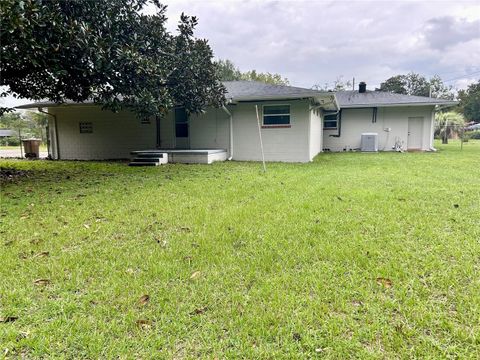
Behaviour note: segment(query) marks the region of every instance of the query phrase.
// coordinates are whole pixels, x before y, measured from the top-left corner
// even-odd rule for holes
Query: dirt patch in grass
[[[28,178],[32,176],[33,175],[33,171],[29,170],[23,170],[11,168],[8,168],[0,167],[0,182],[9,182],[17,180],[23,178]]]

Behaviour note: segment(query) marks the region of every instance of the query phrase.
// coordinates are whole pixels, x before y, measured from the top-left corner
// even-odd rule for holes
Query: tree
[[[436,127],[435,132],[435,136],[441,138],[443,144],[448,144],[448,139],[453,137],[453,135],[458,135],[462,132],[465,125],[465,121],[464,117],[460,114],[453,111],[447,112],[437,112],[435,115],[435,123]]]
[[[460,101],[459,108],[467,120],[470,121],[480,122],[480,80],[476,83],[470,84],[466,90],[460,90],[458,93],[458,98]]]
[[[0,85],[8,85],[8,91],[3,93],[36,100],[45,99],[59,103],[71,100],[78,102],[92,100],[106,109],[117,111],[124,109],[133,110],[140,118],[162,115],[175,105],[183,105],[189,113],[200,113],[207,105],[220,106],[225,102],[225,89],[218,79],[211,49],[206,40],[196,39],[193,35],[198,19],[182,14],[175,35],[166,30],[166,7],[155,0],[118,0],[100,1],[80,0],[74,1],[52,0],[2,0],[0,10],[1,36],[0,40],[2,57]],[[154,4],[157,11],[152,15],[146,15],[141,12],[147,4]]]
[[[24,114],[17,112],[11,112],[0,116],[0,129],[4,129],[15,130],[16,133],[23,138],[33,137],[41,139],[45,144],[46,140],[46,133],[45,131],[48,121],[47,115],[39,113],[31,112]],[[19,141],[14,141],[16,146]],[[6,139],[10,142],[13,139]]]
[[[19,145],[20,137],[31,136],[29,129],[31,124],[23,117],[18,113],[13,112],[0,116],[0,129],[6,129],[13,130],[16,135],[15,137],[2,139],[2,144],[9,145]]]
[[[226,60],[219,59],[216,63],[216,72],[218,77],[223,81],[231,81],[240,80],[242,75],[241,71],[239,70],[231,60],[225,59]]]
[[[445,85],[441,79],[438,75],[434,75],[429,81],[431,96],[434,98],[444,99],[449,100],[453,100],[454,98],[453,88],[454,87]]]
[[[335,81],[331,84],[327,82],[323,85],[315,84],[312,88],[316,90],[325,91],[334,91],[332,92],[349,90],[352,86],[352,82],[349,80],[345,81],[343,75],[337,77]]]
[[[449,99],[453,99],[452,86],[446,86],[438,75],[433,76],[429,81],[425,76],[411,72],[405,75],[398,75],[391,77],[381,84],[380,88],[377,90],[407,95],[426,96],[426,97],[430,96],[436,98]]]
[[[283,85],[289,85],[289,80],[276,73],[270,73],[268,72],[264,73],[258,72],[254,70],[243,72],[241,72],[239,68],[230,60],[227,59],[223,60],[221,59],[216,62],[216,73],[219,78],[223,81],[233,81],[238,80],[257,81],[262,82],[270,84]]]
[[[280,74],[267,72],[265,73],[260,73],[255,70],[251,70],[241,74],[241,80],[256,81],[257,81],[269,84],[282,85],[289,85],[289,81],[287,78],[283,78]]]

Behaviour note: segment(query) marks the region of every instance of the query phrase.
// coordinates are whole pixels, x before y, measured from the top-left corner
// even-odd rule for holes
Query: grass
[[[15,146],[7,145],[2,145],[1,147],[0,145],[0,150],[18,150],[20,149],[20,145]],[[39,149],[41,151],[47,151],[47,147],[46,144],[40,144]]]
[[[0,296],[0,349],[5,357],[48,358],[270,358],[480,358],[480,142],[469,141],[461,152],[458,144],[440,145],[438,153],[322,154],[309,164],[268,164],[268,173],[262,174],[258,163],[229,162],[206,165],[170,165],[154,168],[130,168],[121,163],[2,160],[0,166],[28,171],[27,175],[1,184]]]

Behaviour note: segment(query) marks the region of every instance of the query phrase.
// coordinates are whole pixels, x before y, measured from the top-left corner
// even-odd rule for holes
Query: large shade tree
[[[166,30],[166,7],[155,0],[114,0],[104,1],[82,0],[71,1],[57,0],[2,0],[0,4],[1,50],[1,76],[0,85],[6,85],[8,90],[2,93],[35,100],[46,99],[59,103],[69,100],[79,102],[91,100],[114,112],[123,109],[132,110],[140,117],[164,114],[175,105],[183,105],[189,113],[201,112],[207,105],[220,106],[224,103],[224,87],[218,80],[212,51],[206,40],[194,38],[194,31],[198,19],[181,14],[177,33],[171,33]],[[156,9],[152,15],[146,14],[146,5]]]
[[[398,75],[391,77],[381,84],[380,88],[377,90],[407,95],[426,96],[431,96],[435,98],[449,99],[453,99],[454,95],[452,91],[452,87],[444,84],[440,77],[436,75],[429,79],[422,75],[412,72],[405,75]]]
[[[470,121],[480,122],[480,79],[475,83],[470,84],[466,90],[460,90],[458,94],[458,98],[460,101],[459,107],[460,111],[464,114],[465,118]]]
[[[254,70],[243,72],[229,59],[219,59],[216,63],[216,72],[218,77],[223,81],[234,81],[238,80],[255,81],[261,82],[269,84],[280,85],[289,85],[289,80],[281,75],[277,73],[273,73],[267,72],[265,73]]]

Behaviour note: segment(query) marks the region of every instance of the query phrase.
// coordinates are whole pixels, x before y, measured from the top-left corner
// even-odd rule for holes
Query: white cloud
[[[411,71],[419,72],[428,76],[447,74],[455,70],[459,75],[468,74],[472,66],[480,63],[480,49],[477,42],[480,37],[480,6],[479,2],[445,1],[365,1],[336,2],[319,1],[201,1],[180,0],[167,2],[171,30],[181,12],[197,16],[200,20],[196,36],[208,38],[217,57],[230,59],[243,70],[256,69],[260,71],[278,72],[288,77],[293,84],[308,87],[316,83],[332,82],[340,75],[350,78],[354,76],[359,80],[364,80],[373,87],[390,76]]]

